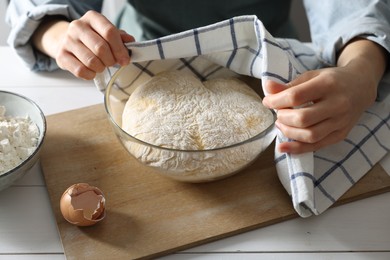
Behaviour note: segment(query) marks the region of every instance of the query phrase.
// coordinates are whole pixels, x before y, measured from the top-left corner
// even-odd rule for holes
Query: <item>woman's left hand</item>
[[[285,85],[270,81],[266,82],[266,90],[269,94],[263,100],[264,105],[277,111],[277,118],[276,125],[286,137],[295,141],[282,143],[279,147],[280,152],[295,153],[302,153],[316,150],[343,140],[358,121],[362,114],[376,99],[377,87],[383,75],[387,65],[388,55],[387,51],[379,45],[371,41],[360,38],[354,38],[338,54],[337,67],[327,68],[305,72],[294,80]]]
[[[309,71],[301,75],[296,79],[285,85],[270,81],[266,82],[266,89],[269,94],[263,101],[264,105],[270,108],[277,110],[277,118],[276,125],[286,137],[295,141],[280,144],[279,149],[282,152],[293,153],[300,153],[314,151],[326,146],[336,143],[344,139],[358,120],[366,108],[370,106],[374,101],[376,96],[376,83],[372,82],[361,73],[355,73],[354,69],[347,67],[338,67]]]

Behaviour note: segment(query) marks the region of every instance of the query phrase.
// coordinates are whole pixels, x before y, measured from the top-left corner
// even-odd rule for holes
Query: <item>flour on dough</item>
[[[206,150],[229,146],[246,140],[259,134],[272,124],[273,118],[272,113],[262,105],[262,101],[256,92],[243,82],[236,78],[219,78],[202,82],[193,75],[177,71],[169,71],[157,75],[134,91],[127,102],[122,117],[122,128],[128,133],[138,139],[156,146],[184,150]],[[218,171],[226,171],[237,166],[232,164],[247,163],[257,152],[257,148],[250,145],[240,146],[225,151],[221,150],[218,157],[212,152],[208,153],[183,154],[153,149],[147,146],[132,144],[131,150],[134,155],[145,163],[158,167],[165,167],[170,170],[185,168],[184,172],[209,171],[209,174],[218,174]],[[204,169],[202,160],[210,160],[209,169]]]

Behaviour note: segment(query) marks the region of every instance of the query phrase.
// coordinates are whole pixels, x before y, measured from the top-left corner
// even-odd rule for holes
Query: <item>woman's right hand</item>
[[[134,37],[115,27],[108,19],[98,12],[93,11],[89,11],[79,19],[69,22],[62,20],[53,20],[43,24],[37,31],[34,37],[33,41],[36,47],[51,57],[55,58],[59,67],[70,72],[80,78],[90,80],[96,76],[96,73],[102,72],[105,68],[117,64],[124,66],[130,62],[130,58],[128,50],[123,43],[134,41]]]

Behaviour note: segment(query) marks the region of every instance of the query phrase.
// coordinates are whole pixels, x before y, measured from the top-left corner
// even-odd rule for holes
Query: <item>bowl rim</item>
[[[117,124],[112,115],[110,107],[110,101],[109,94],[111,91],[116,85],[114,84],[119,75],[124,69],[126,67],[120,67],[113,75],[107,84],[106,89],[104,93],[104,105],[110,121],[121,131],[121,133],[134,139],[138,142],[158,149],[174,152],[184,152],[191,153],[208,152],[221,150],[228,149],[249,143],[253,141],[261,138],[269,133],[273,130],[275,126],[275,122],[277,118],[275,111],[271,109],[267,109],[272,112],[273,119],[272,123],[265,129],[263,131],[252,137],[243,141],[225,146],[207,149],[201,150],[179,149],[175,148],[163,147],[143,141],[131,135],[124,130]]]
[[[3,93],[13,95],[21,98],[27,101],[35,107],[39,113],[40,117],[41,116],[43,125],[41,138],[38,141],[38,143],[34,150],[32,154],[31,154],[25,159],[15,167],[3,173],[0,173],[0,179],[11,174],[15,172],[21,168],[37,154],[40,150],[44,142],[44,140],[46,136],[47,124],[45,116],[43,112],[39,106],[31,99],[23,95],[16,93],[8,91],[2,90],[0,90],[0,94]]]

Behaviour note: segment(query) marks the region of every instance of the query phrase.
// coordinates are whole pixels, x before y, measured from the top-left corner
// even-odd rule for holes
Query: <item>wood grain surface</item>
[[[191,184],[174,181],[158,175],[151,169],[140,164],[125,151],[111,128],[103,104],[52,115],[47,117],[48,129],[41,157],[42,168],[67,259],[130,259],[153,258],[243,232],[298,217],[293,208],[289,197],[278,180],[273,160],[273,146],[269,147],[252,165],[240,173],[229,178],[209,183]],[[71,184],[85,182],[100,188],[106,196],[106,219],[94,226],[80,228],[67,223],[62,217],[59,210],[59,201],[62,194]],[[390,190],[390,178],[379,165],[377,165],[336,203],[339,204],[374,195]]]

